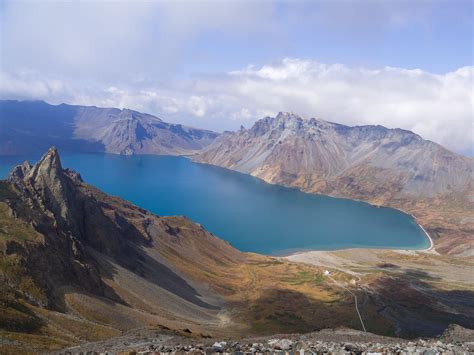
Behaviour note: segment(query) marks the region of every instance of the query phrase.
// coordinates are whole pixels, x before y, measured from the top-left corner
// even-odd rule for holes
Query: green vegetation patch
[[[307,271],[300,271],[292,277],[283,279],[283,282],[287,283],[291,285],[297,285],[310,284],[319,285],[323,283],[324,282],[324,278],[323,274],[318,272],[318,273]]]
[[[254,261],[250,262],[250,264],[263,267],[274,266],[284,264],[284,262],[280,260],[275,258],[271,258],[270,260],[258,261]]]
[[[16,194],[14,192],[11,188],[9,184],[4,180],[0,180],[0,201],[3,201],[7,199],[12,199],[17,198]]]
[[[20,301],[18,299],[16,292],[3,282],[0,282],[0,329],[12,331],[22,331],[31,332],[39,329],[42,325],[42,321],[27,307]]]
[[[37,240],[40,236],[34,229],[34,228],[27,223],[17,218],[12,217],[10,214],[10,209],[8,205],[4,202],[0,202],[0,242],[3,240],[31,241]]]
[[[39,287],[37,285],[33,279],[23,267],[21,257],[15,254],[9,255],[7,256],[0,254],[0,285],[1,289],[0,298],[0,304],[3,302],[8,305],[12,304],[4,300],[12,300],[11,295],[7,291],[9,287],[15,287],[16,291],[15,298],[16,300],[20,294],[23,299],[36,302],[40,304],[47,304],[47,297],[44,291]]]

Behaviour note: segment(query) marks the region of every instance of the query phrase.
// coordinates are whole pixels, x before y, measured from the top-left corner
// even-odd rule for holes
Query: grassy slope
[[[32,226],[20,219],[13,217],[8,206],[4,201],[8,200],[12,201],[18,198],[16,194],[6,182],[0,181],[0,248],[5,252],[0,253],[0,337],[5,341],[1,349],[3,353],[16,353],[26,351],[22,344],[28,344],[27,348],[38,350],[58,349],[76,342],[82,339],[94,339],[99,340],[119,334],[117,330],[110,328],[68,315],[33,305],[39,301],[47,299],[41,288],[37,286],[24,267],[25,259],[21,252],[13,249],[16,245],[39,245],[43,244],[43,238]]]

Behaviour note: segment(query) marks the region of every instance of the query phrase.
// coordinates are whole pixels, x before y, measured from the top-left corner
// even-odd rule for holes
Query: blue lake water
[[[124,156],[104,154],[61,154],[62,164],[79,172],[85,181],[110,194],[119,196],[159,215],[184,215],[201,224],[210,231],[242,251],[249,251],[277,255],[303,250],[329,250],[355,247],[421,249],[429,247],[429,242],[424,233],[411,216],[390,208],[378,208],[362,202],[303,193],[297,190],[268,184],[256,178],[221,168],[193,163],[188,158],[164,156]],[[24,161],[26,157],[0,157],[0,178],[5,178],[13,166]],[[31,163],[40,157],[29,158]]]

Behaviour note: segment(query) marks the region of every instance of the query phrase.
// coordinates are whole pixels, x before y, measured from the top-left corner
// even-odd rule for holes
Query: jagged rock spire
[[[72,198],[73,190],[73,181],[62,167],[58,150],[54,147],[51,147],[36,164],[32,166],[27,162],[20,166],[15,167],[9,177],[9,181],[15,185],[32,203],[43,209],[51,212],[59,223],[67,223],[71,224],[71,215],[75,209],[74,203]]]
[[[278,120],[303,120],[303,117],[296,114],[292,112],[280,112],[276,115],[275,119]]]
[[[30,162],[26,161],[21,165],[15,166],[9,176],[8,179],[10,182],[14,182],[16,180],[23,180],[27,173],[30,171],[31,167]]]
[[[30,181],[39,182],[39,180],[47,181],[51,182],[59,178],[63,171],[58,150],[53,145],[43,156],[38,163],[33,166],[26,175],[25,178]]]

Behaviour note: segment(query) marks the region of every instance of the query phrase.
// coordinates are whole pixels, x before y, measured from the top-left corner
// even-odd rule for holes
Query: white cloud
[[[3,75],[0,85],[0,97],[45,99],[57,103],[64,101],[72,103],[108,106],[127,107],[160,115],[163,119],[216,129],[237,129],[242,123],[248,128],[257,118],[283,111],[292,111],[306,117],[320,117],[327,120],[351,125],[362,124],[380,124],[392,128],[397,127],[412,130],[425,138],[430,139],[459,152],[471,152],[473,143],[474,67],[466,67],[444,74],[434,74],[418,69],[412,70],[388,67],[376,69],[358,68],[337,64],[327,64],[301,59],[285,59],[279,62],[258,67],[250,66],[244,69],[212,76],[206,75],[178,81],[167,87],[151,84],[139,89],[132,86],[87,87],[39,77],[33,73],[24,73],[15,77]]]
[[[167,79],[186,67],[191,57],[193,61],[203,60],[199,55],[206,57],[205,50],[193,47],[194,41],[210,33],[217,33],[244,38],[255,32],[267,34],[274,30],[273,20],[268,19],[275,5],[269,2],[258,3],[243,1],[104,1],[4,1],[0,7],[1,24],[0,28],[1,68],[11,73],[17,73],[26,69],[71,80],[94,81],[103,83],[119,79],[124,82],[141,81],[158,78]],[[262,24],[261,18],[268,18]]]

